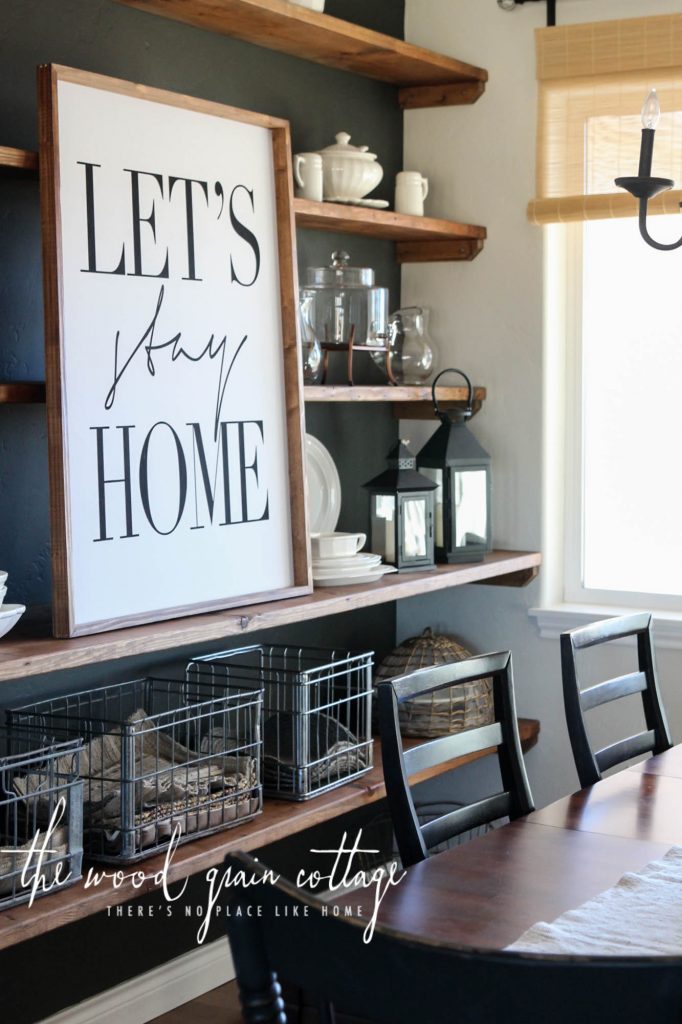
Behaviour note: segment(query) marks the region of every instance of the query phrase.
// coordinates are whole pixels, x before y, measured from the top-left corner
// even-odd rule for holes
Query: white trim
[[[563,564],[561,553],[564,549],[566,456],[565,436],[566,432],[566,321],[570,314],[567,308],[567,247],[561,225],[549,225],[543,228],[544,244],[544,291],[543,426],[543,536],[542,540],[543,570],[540,579],[542,604],[551,604],[563,598]]]
[[[165,964],[45,1019],[41,1024],[122,1024],[143,1024],[234,979],[235,973],[228,943],[224,938],[197,948]]]
[[[546,608],[533,608],[528,611],[529,616],[535,619],[540,637],[546,639],[557,639],[563,631],[585,625],[598,620],[632,612],[633,608],[592,605],[564,604]],[[682,614],[677,614],[653,612],[654,639],[656,648],[682,650]],[[614,644],[628,644],[630,640],[614,640]]]
[[[566,306],[570,313],[566,316],[564,341],[566,356],[564,389],[566,415],[564,423],[565,463],[566,471],[564,498],[564,519],[565,541],[563,551],[563,577],[562,600],[589,600],[583,588],[584,514],[584,396],[583,351],[583,223],[561,225],[559,236],[566,250],[565,262],[566,272],[564,283],[566,291]]]

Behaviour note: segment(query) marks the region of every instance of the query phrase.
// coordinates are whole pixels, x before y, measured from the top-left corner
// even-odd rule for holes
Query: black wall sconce
[[[498,5],[502,10],[511,11],[515,9],[517,5],[522,5],[527,2],[540,2],[540,0],[497,0]],[[556,25],[556,0],[546,0],[547,6],[547,26],[551,27]]]
[[[659,243],[651,237],[646,226],[648,201],[660,193],[672,188],[675,184],[672,179],[652,177],[651,172],[655,131],[660,119],[660,106],[656,91],[652,89],[645,101],[641,114],[642,122],[641,142],[638,175],[629,177],[619,177],[615,179],[615,184],[631,193],[639,202],[639,230],[644,241],[653,248],[663,251],[669,251],[682,247],[682,236],[678,241],[670,243]]]

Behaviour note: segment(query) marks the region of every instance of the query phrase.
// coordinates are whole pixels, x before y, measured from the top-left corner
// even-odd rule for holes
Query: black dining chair
[[[635,613],[600,621],[562,633],[560,640],[564,704],[569,735],[581,787],[589,786],[599,781],[608,769],[645,753],[659,754],[673,745],[658,685],[652,637],[652,616],[648,613]],[[593,749],[586,728],[585,711],[635,693],[641,693],[646,729],[597,750]],[[614,677],[582,690],[576,664],[576,652],[627,637],[637,638],[638,671]]]
[[[534,806],[525,769],[518,731],[513,686],[511,652],[501,652],[464,659],[458,662],[424,669],[380,683],[377,690],[383,766],[388,804],[402,865],[407,867],[426,858],[430,849],[467,831],[507,816],[512,819],[532,812]],[[490,748],[497,749],[503,790],[463,807],[459,807],[425,823],[420,823],[409,781],[411,775],[453,759]],[[409,749],[404,748],[400,731],[399,706],[407,701],[488,677],[492,679],[494,723],[429,740]]]
[[[547,956],[449,946],[437,941],[421,941],[378,925],[370,942],[363,941],[366,919],[333,917],[328,906],[283,881],[267,882],[264,865],[244,853],[227,856],[225,864],[233,881],[241,877],[245,885],[227,888],[228,911],[226,925],[246,1024],[288,1024],[278,978],[282,976],[305,989],[321,1004],[330,1003],[346,1015],[376,1024],[499,1024],[678,1024],[682,1018],[682,957],[607,957]],[[334,1022],[333,1010],[320,1017],[321,1024]]]

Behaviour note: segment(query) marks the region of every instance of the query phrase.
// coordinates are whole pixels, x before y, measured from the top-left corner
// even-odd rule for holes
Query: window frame
[[[583,258],[583,222],[575,222],[545,227],[545,338],[547,363],[554,366],[554,377],[563,364],[563,380],[548,380],[547,402],[554,400],[563,411],[562,436],[558,437],[555,423],[554,442],[562,450],[563,472],[562,494],[555,496],[555,507],[561,508],[563,523],[550,542],[550,550],[559,551],[555,576],[554,595],[564,607],[604,606],[613,611],[637,608],[682,616],[682,596],[640,592],[588,588],[582,583],[584,550],[584,398],[582,326]],[[635,244],[645,244],[639,239],[634,218],[632,224]],[[558,345],[558,357],[550,358],[550,348]],[[546,483],[552,487],[550,473]],[[552,445],[551,432],[548,441]]]

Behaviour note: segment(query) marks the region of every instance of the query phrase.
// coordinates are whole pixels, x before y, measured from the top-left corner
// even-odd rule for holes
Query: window
[[[536,194],[529,204],[529,219],[545,226],[545,530],[544,602],[550,610],[536,610],[542,636],[595,615],[595,606],[653,608],[672,624],[682,620],[682,481],[677,450],[682,433],[682,303],[677,300],[682,273],[682,252],[658,253],[639,238],[634,200],[614,185],[615,177],[636,173],[640,140],[639,110],[651,87],[657,87],[662,113],[654,147],[653,175],[678,179],[677,190],[663,193],[650,204],[652,234],[663,241],[679,237],[682,166],[682,13],[559,26],[536,32],[538,111]]]
[[[682,303],[680,299],[682,252],[660,253],[643,244],[634,219],[590,221],[551,229],[550,245],[565,247],[566,258],[553,261],[567,288],[565,309],[572,310],[566,336],[565,461],[563,601],[682,610],[682,460],[678,454],[682,445]],[[682,216],[656,217],[652,230],[663,242],[680,236]]]

